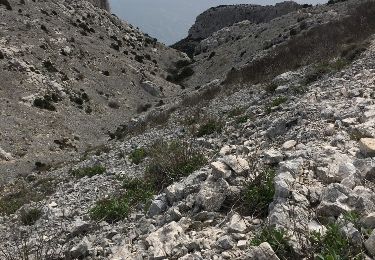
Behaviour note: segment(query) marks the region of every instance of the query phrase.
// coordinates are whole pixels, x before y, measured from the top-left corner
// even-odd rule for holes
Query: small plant
[[[193,148],[190,144],[178,141],[174,141],[169,143],[161,141],[162,142],[156,142],[149,150],[150,161],[147,167],[145,177],[155,188],[155,190],[160,190],[183,177],[188,175],[202,167],[207,161],[203,153]]]
[[[57,184],[57,180],[50,178],[42,178],[37,180],[32,184],[19,180],[12,184],[8,185],[9,190],[10,191],[0,197],[0,215],[9,215],[14,213],[20,208],[24,205],[32,202],[36,202],[40,201],[49,195],[53,193]]]
[[[122,194],[112,198],[108,198],[98,201],[94,207],[90,211],[90,215],[92,219],[97,220],[104,220],[108,222],[116,222],[125,218],[126,218],[133,209],[141,204],[147,205],[151,199],[154,193],[152,186],[148,182],[138,179],[125,179],[123,183],[123,187],[127,190]]]
[[[214,119],[208,119],[208,120],[204,122],[200,125],[196,131],[195,136],[197,137],[201,137],[215,133],[219,133],[222,131],[223,123],[218,120]]]
[[[271,113],[273,107],[277,107],[284,103],[288,100],[287,97],[279,96],[281,97],[278,97],[272,100],[270,104],[266,106],[266,111],[267,113]]]
[[[270,83],[269,83],[265,86],[265,90],[269,93],[274,93],[278,87],[278,85],[272,82]]]
[[[21,221],[23,225],[28,226],[34,225],[37,220],[42,216],[42,212],[40,209],[36,208],[30,208],[32,209],[25,210],[21,210],[20,215],[20,221]]]
[[[137,165],[141,163],[147,156],[147,153],[145,149],[143,148],[136,148],[129,156],[129,160],[130,158],[131,162]]]
[[[104,167],[100,165],[95,165],[97,166],[83,168],[79,169],[73,170],[69,173],[72,173],[70,174],[77,178],[89,177],[90,178],[96,175],[98,175],[102,174],[106,171],[105,167]]]
[[[242,107],[235,107],[235,108],[229,111],[228,113],[228,117],[233,118],[237,117],[243,114],[244,114],[244,113],[246,110],[246,108]]]
[[[326,260],[330,259],[334,260],[347,259],[363,259],[364,256],[362,248],[352,244],[349,238],[345,236],[341,230],[342,226],[336,223],[328,224],[326,233],[323,235],[318,232],[313,232],[310,237],[310,243],[312,244],[313,252],[315,252],[314,257],[317,259]]]
[[[272,227],[264,227],[259,234],[256,235],[251,241],[251,245],[255,246],[259,246],[260,244],[265,242],[269,243],[272,248],[276,254],[280,259],[292,259],[296,257],[296,253],[294,252],[293,248],[289,243],[289,238],[286,232],[282,229],[278,230]]]
[[[238,124],[243,124],[247,122],[250,118],[250,116],[248,115],[242,115],[244,116],[240,116],[236,118],[235,122]]]
[[[241,207],[244,214],[250,214],[254,215],[258,217],[266,217],[268,213],[268,209],[269,205],[273,200],[274,195],[275,191],[274,184],[274,179],[276,174],[274,169],[266,169],[266,170],[257,176],[256,176],[254,180],[246,184],[244,189],[242,193],[242,202]]]

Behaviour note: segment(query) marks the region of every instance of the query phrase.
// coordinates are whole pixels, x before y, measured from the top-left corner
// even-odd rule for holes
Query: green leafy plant
[[[100,165],[94,165],[96,166],[82,168],[74,170],[71,171],[70,174],[77,178],[89,177],[90,178],[96,175],[98,175],[102,174],[106,171],[105,167],[104,167]]]
[[[98,201],[95,205],[90,211],[90,215],[92,219],[97,220],[104,220],[108,222],[115,222],[123,219],[127,217],[132,210],[136,207],[142,204],[147,206],[152,197],[155,193],[151,184],[146,181],[138,179],[132,179],[126,178],[123,182],[123,187],[125,190],[125,192],[121,194],[114,197],[103,199]]]
[[[275,191],[274,184],[274,179],[276,174],[274,169],[266,169],[253,180],[247,183],[244,188],[241,195],[241,208],[244,214],[249,214],[254,215],[260,217],[266,217],[268,213],[268,206],[273,200],[274,195]]]
[[[250,244],[254,246],[259,246],[261,243],[268,242],[276,254],[280,259],[292,259],[296,257],[296,253],[294,251],[292,247],[289,243],[289,237],[285,231],[281,229],[276,229],[272,227],[267,226],[262,229],[260,233],[259,233],[252,239]]]
[[[335,223],[328,225],[325,234],[322,234],[318,232],[313,232],[310,237],[310,242],[315,253],[314,256],[316,259],[327,260],[356,259],[363,259],[364,256],[362,248],[353,244],[348,237],[347,238],[341,230],[342,225]]]
[[[157,191],[167,186],[183,177],[188,175],[202,167],[207,161],[203,153],[192,147],[192,145],[188,143],[179,141],[166,142],[158,141],[148,150],[150,159],[149,163],[146,170],[145,178],[154,186]]]
[[[134,150],[133,150],[129,156],[129,158],[131,161],[133,163],[137,165],[141,163],[147,156],[147,153],[145,149],[143,148],[138,148]]]

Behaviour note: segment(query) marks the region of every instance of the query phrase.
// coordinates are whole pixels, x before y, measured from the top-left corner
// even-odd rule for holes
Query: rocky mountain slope
[[[104,143],[108,140],[108,132],[114,131],[123,122],[152,107],[161,105],[180,93],[181,88],[164,80],[167,69],[173,66],[174,62],[184,59],[184,55],[165,46],[117,18],[85,1],[15,1],[9,0],[9,7],[0,4],[0,50],[1,100],[0,104],[1,116],[0,133],[1,149],[4,150],[0,167],[1,178],[7,178],[19,173],[24,174],[36,168],[46,168],[75,158],[78,154]],[[107,5],[107,1],[93,1],[102,8]]]
[[[336,9],[336,20],[313,28],[289,41],[290,45],[275,46],[273,55],[260,55],[261,65],[273,63],[272,71],[252,62],[230,72],[225,79],[216,79],[196,90],[192,90],[144,116],[125,124],[112,133],[113,140],[107,142],[105,147],[88,154],[77,163],[63,165],[58,169],[34,172],[0,188],[0,256],[4,259],[67,259],[326,259],[375,259],[375,200],[374,196],[375,116],[375,21],[375,1],[369,0],[359,2],[349,1],[332,5],[327,9],[331,17]],[[312,47],[302,39],[311,41]],[[293,64],[298,58],[300,66]]]
[[[246,5],[223,5],[209,9],[198,16],[194,25],[190,28],[188,37],[173,45],[173,47],[184,51],[191,55],[194,54],[194,48],[201,41],[207,38],[216,32],[226,27],[229,27],[236,23],[241,22],[246,20],[256,24],[260,23],[264,23],[274,19],[275,18],[300,9],[304,6],[298,4],[293,1],[287,1],[285,2],[279,3],[274,6]]]
[[[193,87],[198,87],[217,78],[224,78],[232,70],[237,70],[244,66],[255,63],[259,60],[274,56],[278,46],[287,46],[298,37],[303,37],[316,27],[321,27],[329,23],[336,21],[341,21],[362,1],[346,1],[332,5],[320,5],[312,7],[300,8],[299,10],[282,15],[284,13],[278,12],[281,16],[269,21],[267,19],[262,23],[255,23],[250,20],[243,21],[217,31],[208,37],[200,40],[194,47],[193,53],[195,62],[191,66],[192,70],[191,77],[185,79],[181,82],[186,86]]]

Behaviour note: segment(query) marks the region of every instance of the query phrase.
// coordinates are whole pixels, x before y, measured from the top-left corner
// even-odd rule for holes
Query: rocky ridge
[[[0,4],[0,73],[2,81],[0,106],[1,114],[0,134],[1,148],[12,156],[1,162],[0,171],[6,174],[5,178],[27,173],[34,169],[37,163],[52,167],[62,162],[74,159],[77,155],[101,145],[107,141],[109,133],[125,121],[154,106],[160,106],[181,93],[181,87],[165,81],[167,71],[176,61],[186,59],[185,55],[170,49],[104,10],[95,7],[87,1],[21,1],[11,0],[7,2],[11,8]],[[107,1],[93,1],[100,6],[107,5]]]

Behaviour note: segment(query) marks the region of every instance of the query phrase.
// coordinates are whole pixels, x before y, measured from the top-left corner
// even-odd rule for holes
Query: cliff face
[[[268,22],[275,18],[303,8],[304,6],[291,1],[285,1],[287,2],[280,3],[273,6],[247,5],[224,5],[212,8],[209,9],[198,16],[194,25],[190,28],[188,37],[171,46],[186,53],[190,56],[193,55],[196,47],[200,41],[209,37],[215,32],[239,22],[247,20],[255,24]]]
[[[292,1],[280,3],[273,6],[245,5],[234,5],[214,7],[209,9],[197,17],[196,21],[189,31],[189,37],[196,39],[204,39],[208,37],[213,33],[223,28],[248,19],[250,22],[257,23],[267,22],[275,18],[299,9],[303,7],[302,6]]]
[[[96,6],[105,10],[110,11],[110,6],[108,0],[87,0],[92,3]]]

